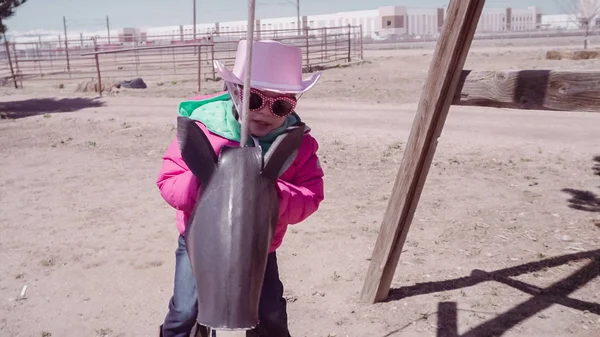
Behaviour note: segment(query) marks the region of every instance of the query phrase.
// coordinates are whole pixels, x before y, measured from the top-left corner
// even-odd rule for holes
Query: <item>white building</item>
[[[362,26],[362,33],[364,37],[385,38],[389,36],[436,36],[440,31],[445,19],[446,9],[442,8],[413,8],[402,6],[387,6],[372,10],[339,12],[329,14],[300,16],[300,25],[303,31],[306,27],[312,28]],[[557,18],[548,17],[544,18],[539,7],[528,7],[523,9],[503,8],[486,8],[483,12],[476,32],[487,33],[536,30],[557,24]],[[148,43],[179,43],[186,40],[193,40],[193,25],[181,25],[179,26],[147,27],[138,29],[147,36]],[[240,38],[244,36],[247,29],[247,22],[243,20],[226,22],[204,23],[196,25],[197,39],[205,39],[210,35],[212,39],[218,37],[227,38]],[[257,20],[255,30],[258,36],[264,31],[264,36],[276,34],[298,34],[298,19],[294,17],[264,18]],[[106,39],[106,31],[82,32],[75,32],[69,31],[69,40],[88,40],[93,36],[99,36]],[[19,42],[26,41],[38,42],[39,38],[32,38],[30,34],[23,34],[13,33],[11,39]],[[118,34],[128,28],[111,31],[111,37],[118,41]],[[50,36],[54,41],[60,32]]]

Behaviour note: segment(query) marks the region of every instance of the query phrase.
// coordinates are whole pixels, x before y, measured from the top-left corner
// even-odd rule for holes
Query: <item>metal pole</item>
[[[96,53],[94,56],[96,65],[98,81],[98,87],[99,95],[102,96],[102,88],[101,75],[99,61],[99,55],[97,54],[98,50],[98,48],[96,38],[93,39],[94,45],[94,49]]]
[[[40,50],[41,48],[41,42],[38,46],[38,44],[36,44],[36,49],[37,61],[40,73],[40,78],[43,78],[42,66],[41,61],[42,63],[42,58]]]
[[[301,0],[297,0],[296,2],[297,12],[297,21],[298,35],[301,35],[302,32],[300,18],[300,6],[299,1]]]
[[[110,17],[106,16],[106,24],[107,28],[108,44],[110,44],[111,43],[110,38],[110,31],[109,18]]]
[[[64,15],[63,17],[64,30],[65,42],[65,49],[67,65],[67,70],[69,74],[70,79],[71,77],[70,64],[69,57],[68,46],[67,27],[66,22],[66,18]]]
[[[309,40],[309,34],[308,27],[306,27],[305,30],[305,34],[306,52],[306,61],[307,71],[311,72],[310,60],[309,55],[310,51]]]
[[[364,54],[363,37],[363,32],[362,25],[360,25],[360,37],[359,35],[360,41],[360,56],[361,60],[364,60]]]
[[[348,28],[348,62],[351,62],[351,26],[349,23]]]
[[[193,0],[193,30],[194,42],[196,42],[196,0]]]
[[[201,66],[202,62],[201,57],[201,46],[199,46],[197,47],[198,53],[198,92],[202,91],[201,90]]]
[[[211,60],[211,64],[214,64],[215,56],[214,45],[215,44],[211,45],[211,55],[212,53]],[[211,67],[213,71],[213,81],[216,81],[216,70],[214,66],[212,67]]]

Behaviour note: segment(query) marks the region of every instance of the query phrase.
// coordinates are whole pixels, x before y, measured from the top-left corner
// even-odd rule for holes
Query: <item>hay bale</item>
[[[78,83],[78,84],[75,91],[78,92],[99,92],[98,87],[98,83],[96,79],[90,79],[92,80],[85,81]],[[108,84],[102,83],[102,92],[111,91],[113,87],[114,88],[119,88],[120,86],[120,82],[116,81],[112,81],[114,82],[109,82]]]
[[[562,58],[562,54],[560,51],[552,50],[551,51],[547,51],[546,55],[546,59],[553,60],[561,60]]]
[[[596,50],[579,50],[574,52],[573,51],[572,59],[575,60],[580,60],[595,59],[600,58],[600,51]]]
[[[546,55],[546,59],[553,60],[560,60],[564,59],[573,60],[579,60],[596,59],[600,58],[600,50],[582,50],[568,51],[550,50],[552,51],[547,51]]]

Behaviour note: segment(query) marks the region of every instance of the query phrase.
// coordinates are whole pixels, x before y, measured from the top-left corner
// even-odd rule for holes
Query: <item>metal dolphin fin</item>
[[[265,155],[264,162],[264,166],[262,174],[270,179],[275,180],[285,172],[292,164],[296,157],[299,148],[302,142],[302,138],[304,135],[304,124],[299,123],[291,128],[291,130],[277,137]]]
[[[177,119],[177,138],[183,160],[190,169],[199,180],[201,185],[206,185],[209,181],[215,171],[218,159],[208,138],[196,123],[196,121],[180,115]]]

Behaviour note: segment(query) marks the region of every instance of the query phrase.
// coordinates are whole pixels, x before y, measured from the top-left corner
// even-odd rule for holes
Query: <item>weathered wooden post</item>
[[[14,57],[16,70],[16,74],[15,76],[19,78],[19,82],[21,90],[23,88],[23,84],[22,73],[19,67],[18,55],[17,52],[16,48],[16,44],[14,41],[12,44],[12,48],[14,53]]]
[[[408,141],[379,233],[361,295],[363,301],[374,303],[383,300],[387,297],[399,258],[431,164],[437,144],[457,87],[485,0],[451,0],[448,10],[448,14],[432,60]]]
[[[16,79],[15,74],[12,63],[11,54],[9,46],[9,42],[6,40],[6,36],[4,35],[5,46],[8,60],[11,73],[14,83],[15,88],[19,89],[18,88],[17,80]]]

